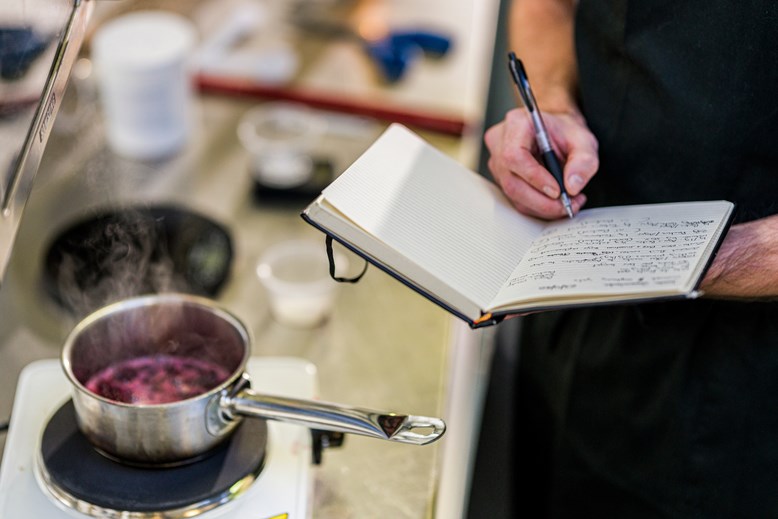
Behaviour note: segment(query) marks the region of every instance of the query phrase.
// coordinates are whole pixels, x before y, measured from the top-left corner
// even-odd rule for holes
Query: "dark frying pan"
[[[46,292],[62,307],[74,314],[84,315],[109,303],[137,295],[172,291],[212,297],[217,295],[229,276],[233,253],[232,239],[227,229],[218,223],[200,214],[181,207],[169,206],[129,207],[102,211],[78,220],[56,236],[47,249],[43,270],[43,285]]]

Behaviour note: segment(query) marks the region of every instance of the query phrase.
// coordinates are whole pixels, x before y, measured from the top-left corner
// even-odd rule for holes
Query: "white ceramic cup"
[[[315,241],[298,239],[278,243],[267,249],[258,262],[256,272],[268,295],[271,313],[278,322],[295,327],[312,327],[321,323],[330,315],[339,284],[329,276],[329,266],[324,243]],[[338,273],[347,268],[347,258],[336,252],[334,257]]]
[[[192,22],[178,14],[162,11],[138,11],[111,20],[97,30],[92,45],[92,55],[105,119],[108,145],[118,154],[129,158],[143,160],[157,160],[173,155],[183,147],[191,131],[193,98],[190,59],[198,36]]]

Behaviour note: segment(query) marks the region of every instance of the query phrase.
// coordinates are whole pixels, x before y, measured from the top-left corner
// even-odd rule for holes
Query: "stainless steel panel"
[[[5,272],[22,215],[57,112],[61,103],[71,68],[78,54],[86,29],[93,2],[86,0],[6,0],[0,8],[0,25],[7,30],[19,29],[47,43],[48,49],[11,77],[0,80],[0,103],[3,113],[0,117],[0,135],[3,141],[0,152],[0,283]],[[5,66],[12,60],[22,59],[33,51],[28,48],[18,56],[4,55]],[[3,41],[5,52],[11,48],[11,41],[20,38],[10,38]]]

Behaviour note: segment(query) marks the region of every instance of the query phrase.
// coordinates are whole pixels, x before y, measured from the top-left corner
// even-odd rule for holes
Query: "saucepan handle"
[[[406,415],[360,408],[330,403],[259,394],[249,389],[244,389],[233,395],[226,394],[222,396],[219,404],[223,414],[229,417],[244,416],[261,418],[295,424],[317,429],[362,435],[380,439],[410,444],[422,445],[430,443],[438,439],[444,434],[446,426],[443,420],[430,417]]]

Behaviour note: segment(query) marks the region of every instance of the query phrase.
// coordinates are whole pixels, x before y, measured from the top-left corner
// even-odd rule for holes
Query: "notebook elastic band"
[[[331,236],[326,236],[325,243],[326,241],[326,249],[329,265],[329,272],[332,279],[338,282],[355,283],[361,279],[367,270],[368,263],[366,260],[362,271],[358,275],[352,278],[348,278],[337,276],[335,274],[336,268],[333,251],[333,245],[332,247],[333,240]]]

